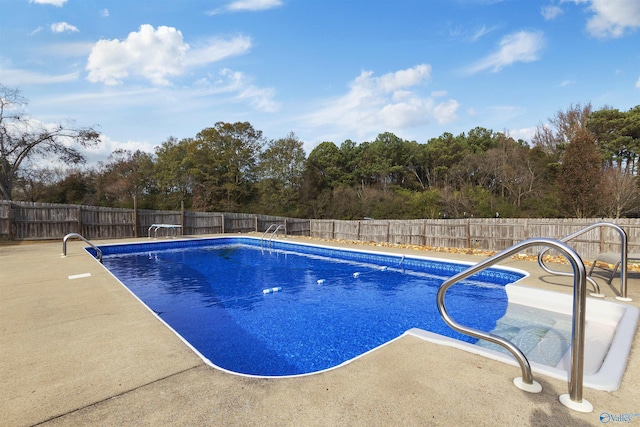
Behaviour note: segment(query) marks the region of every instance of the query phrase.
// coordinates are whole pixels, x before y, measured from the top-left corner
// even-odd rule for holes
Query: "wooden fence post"
[[[134,236],[136,238],[138,238],[139,233],[138,232],[138,217],[137,212],[138,214],[137,202],[137,198],[134,194],[133,200],[134,204],[133,209],[133,216]]]
[[[185,215],[184,200],[181,200],[181,230],[182,230],[181,234],[184,235],[185,228],[186,224],[185,221]]]
[[[422,245],[425,246],[427,245],[427,220],[423,220],[423,224],[422,239]]]
[[[78,205],[77,208],[77,233],[81,234],[87,238],[91,238],[94,236],[86,236],[82,227],[83,227],[82,222],[82,205]]]
[[[9,231],[8,229],[9,239],[11,241],[15,240],[14,239],[14,230],[13,209],[13,204],[10,200],[8,204],[9,205],[8,212],[8,225]]]
[[[466,240],[467,248],[472,248],[471,236],[470,225],[470,219],[467,219],[466,221],[465,228],[466,236]]]

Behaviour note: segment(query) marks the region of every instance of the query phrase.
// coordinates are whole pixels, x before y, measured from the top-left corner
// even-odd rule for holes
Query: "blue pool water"
[[[222,238],[127,245],[102,246],[104,265],[151,309],[214,365],[237,373],[266,376],[282,376],[310,373],[334,367],[397,337],[410,328],[420,328],[473,343],[475,339],[457,333],[444,324],[437,310],[436,297],[438,286],[446,279],[468,266],[429,260],[323,248],[315,246],[276,242],[267,251],[257,239]],[[504,285],[523,277],[519,273],[505,270],[489,269],[451,288],[447,295],[446,304],[451,315],[458,322],[490,332],[506,311],[507,301]]]

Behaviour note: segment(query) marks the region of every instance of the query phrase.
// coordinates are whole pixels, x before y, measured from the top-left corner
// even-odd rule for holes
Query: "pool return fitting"
[[[522,351],[510,341],[502,337],[459,324],[451,318],[446,309],[444,301],[447,290],[453,285],[531,246],[542,246],[555,249],[566,257],[572,266],[574,279],[573,296],[571,367],[569,382],[569,393],[560,395],[559,399],[562,404],[570,409],[581,412],[593,412],[593,405],[582,397],[583,385],[586,300],[586,270],[583,262],[575,250],[562,241],[546,238],[531,238],[502,251],[491,257],[459,273],[445,281],[440,287],[437,294],[437,303],[438,309],[445,323],[458,332],[502,346],[512,354],[520,366],[522,375],[514,379],[514,384],[522,390],[533,393],[538,393],[542,391],[542,386],[533,379],[530,363]]]

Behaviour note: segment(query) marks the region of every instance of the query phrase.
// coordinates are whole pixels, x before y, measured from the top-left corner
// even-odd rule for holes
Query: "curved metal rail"
[[[96,252],[99,261],[102,263],[102,252],[97,246],[92,243],[87,239],[78,233],[68,233],[63,239],[63,256],[66,256],[67,252],[67,242],[70,238],[75,237],[76,237],[82,240],[93,248]]]
[[[262,236],[261,239],[261,248],[263,248],[265,235],[270,231],[273,229],[271,228],[277,227],[277,224],[271,224],[265,231]]]
[[[628,247],[628,241],[626,232],[621,227],[616,224],[607,222],[600,222],[591,225],[561,239],[559,240],[562,242],[566,242],[595,228],[610,227],[617,231],[620,236],[621,242],[621,263],[620,278],[621,282],[620,289],[620,295],[619,299],[627,300],[627,269]],[[538,263],[542,269],[551,274],[567,276],[571,276],[571,273],[557,271],[551,269],[544,264],[543,257],[550,248],[546,248],[538,253]],[[587,280],[594,286],[598,295],[592,295],[595,296],[603,296],[600,292],[600,288],[594,280],[587,275]]]
[[[496,335],[459,324],[451,318],[446,309],[444,301],[446,292],[452,285],[473,275],[526,248],[533,246],[546,246],[555,249],[564,254],[573,267],[574,275],[572,330],[571,372],[569,382],[569,395],[560,395],[560,401],[569,408],[584,412],[591,412],[593,408],[591,404],[582,398],[584,363],[584,347],[586,303],[586,270],[583,262],[575,250],[563,242],[557,240],[545,238],[532,238],[519,243],[469,268],[445,281],[440,287],[437,294],[437,303],[438,309],[444,321],[456,331],[481,339],[489,341],[505,348],[515,357],[521,368],[522,377],[514,379],[514,384],[525,391],[536,392],[541,391],[541,386],[533,380],[530,364],[523,352],[516,346],[508,340]]]
[[[268,242],[268,246],[270,249],[272,241],[272,240],[274,236],[280,229],[286,227],[282,224],[278,225],[279,224],[271,224],[265,231],[262,236],[261,241],[261,248],[263,249],[264,247],[265,235],[275,227],[275,230],[272,232]],[[285,235],[286,233],[286,228],[285,230]]]
[[[285,227],[285,226],[281,224],[276,227],[276,228],[272,233],[269,239],[269,245],[270,249],[272,245],[272,240],[275,235],[280,229]],[[285,237],[286,235],[286,228],[285,230]]]

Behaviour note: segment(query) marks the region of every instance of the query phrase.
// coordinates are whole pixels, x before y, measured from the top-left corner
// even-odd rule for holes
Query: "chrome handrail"
[[[608,227],[612,228],[619,233],[621,241],[621,265],[620,278],[621,282],[620,289],[620,297],[617,299],[627,300],[627,269],[628,247],[628,238],[626,232],[621,227],[616,224],[607,222],[599,222],[583,228],[572,234],[560,239],[561,242],[566,242],[595,228]],[[544,264],[543,257],[550,248],[546,248],[538,253],[538,263],[542,269],[551,274],[570,276],[571,273],[562,272],[550,269]],[[601,297],[599,287],[593,279],[587,276],[587,280],[591,283],[595,285],[596,291]]]
[[[451,318],[446,309],[444,301],[446,292],[452,285],[473,275],[526,248],[533,246],[545,246],[556,249],[568,259],[573,268],[574,279],[572,330],[571,370],[569,382],[569,395],[560,395],[560,401],[569,408],[584,412],[590,412],[593,408],[591,404],[582,398],[584,363],[585,318],[586,310],[586,270],[583,262],[575,250],[562,241],[546,238],[531,238],[512,246],[446,280],[440,287],[437,294],[437,304],[440,314],[445,322],[456,331],[481,339],[489,341],[505,348],[515,357],[521,369],[522,377],[514,379],[514,384],[525,391],[536,392],[542,391],[540,384],[533,380],[530,364],[523,352],[516,346],[508,340],[496,335],[459,324]]]
[[[273,227],[277,227],[277,224],[271,224],[265,231],[262,236],[261,239],[261,248],[263,248],[264,240],[265,236]]]
[[[541,268],[545,271],[551,274],[562,276],[573,276],[573,273],[565,272],[556,270],[552,270],[545,265],[541,253],[546,253],[550,248],[546,248],[538,254],[538,263]],[[604,298],[605,295],[601,293],[600,288],[596,281],[592,278],[587,275],[586,280],[594,287],[594,292],[589,295],[600,298]]]
[[[269,239],[269,243],[268,247],[271,248],[272,246],[272,240],[275,235],[281,228],[285,228],[285,237],[286,235],[286,229],[284,225],[281,224],[276,227],[276,228],[272,233]]]
[[[87,239],[80,234],[78,233],[68,233],[63,239],[63,256],[67,256],[67,242],[70,238],[75,237],[76,237],[82,240],[96,250],[96,253],[99,261],[102,263],[102,252],[97,246],[92,243]]]

